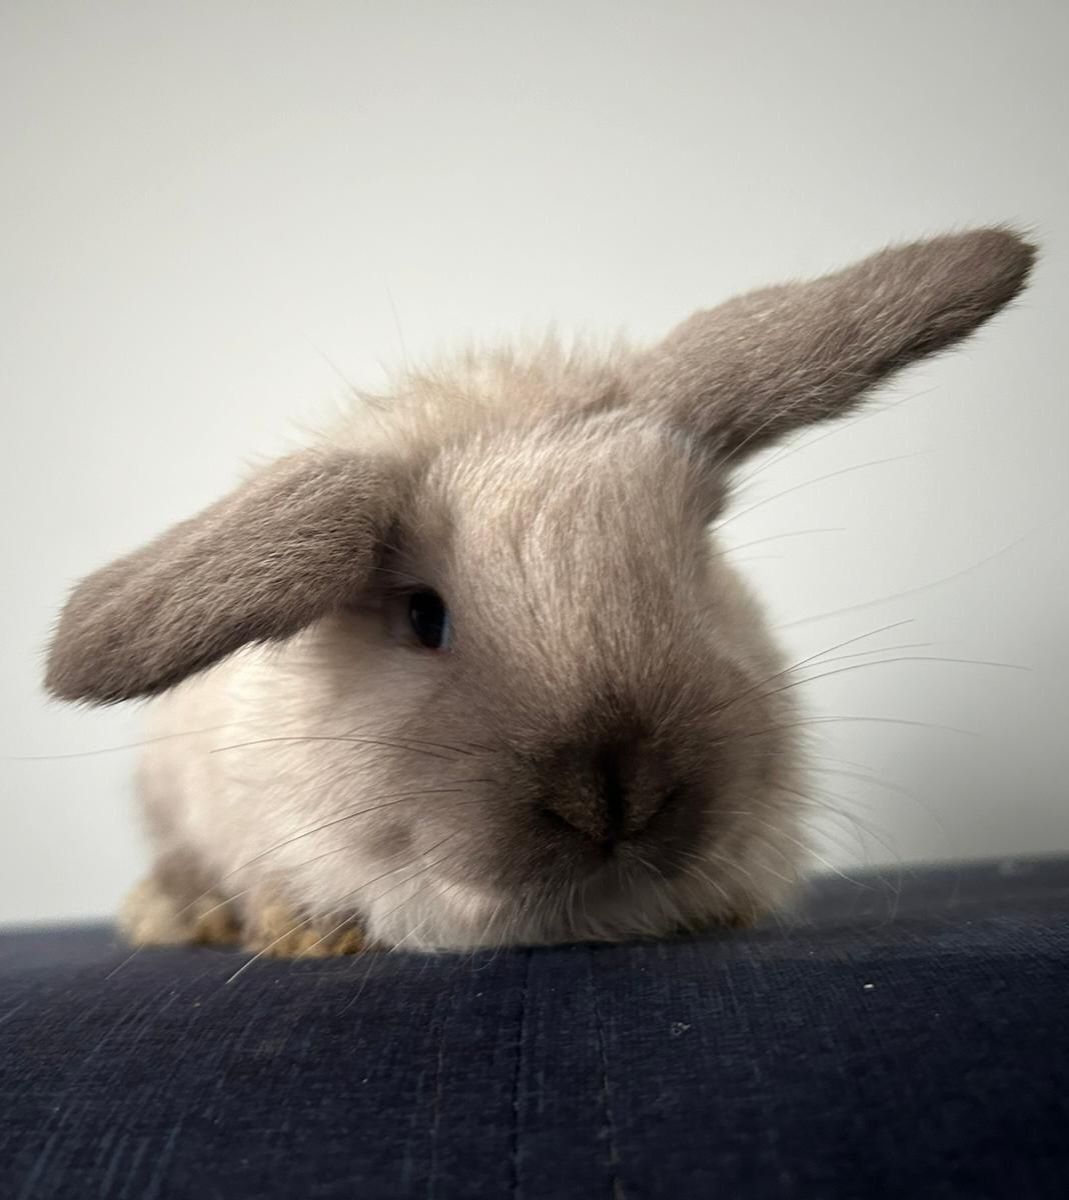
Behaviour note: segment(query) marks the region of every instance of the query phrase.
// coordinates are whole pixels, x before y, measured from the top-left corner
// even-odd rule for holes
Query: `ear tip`
[[[51,698],[62,701],[76,701],[83,698],[85,690],[78,677],[80,673],[72,663],[66,634],[71,598],[69,598],[54,626],[44,654],[43,688]]]
[[[54,646],[49,649],[43,681],[43,687],[47,694],[54,699],[65,701],[71,701],[78,698],[77,691],[69,687],[67,674],[60,662]]]
[[[44,690],[51,698],[61,702],[92,706],[108,706],[153,693],[150,687],[132,687],[111,677],[93,664],[78,661],[77,655],[53,646],[49,651],[43,682]]]
[[[987,276],[994,289],[1005,293],[1003,303],[1015,296],[1026,284],[1039,254],[1039,247],[1029,231],[1025,231],[1010,224],[1003,224],[973,230],[956,236],[953,240],[959,243],[968,267]]]
[[[62,620],[47,650],[43,683],[46,693],[56,700],[67,702],[98,703],[104,702],[97,695],[97,680],[93,672],[86,670],[86,664],[71,645]]]
[[[1006,255],[1015,259],[1023,269],[1027,269],[1035,262],[1040,249],[1031,231],[1006,223],[978,231],[989,238],[993,246],[998,245]]]
[[[138,694],[122,684],[116,674],[114,648],[118,640],[108,636],[110,630],[97,611],[99,604],[94,574],[74,588],[60,614],[45,652],[43,687],[48,695],[59,701],[92,705],[114,704]]]

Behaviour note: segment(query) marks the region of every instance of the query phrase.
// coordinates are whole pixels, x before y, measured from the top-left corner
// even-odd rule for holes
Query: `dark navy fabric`
[[[653,1197],[1067,1197],[1069,1175],[1069,867],[1049,864],[997,877],[923,876],[894,910],[879,889],[826,891],[814,898],[807,923],[738,935],[664,943],[428,957],[385,955],[335,961],[257,962],[228,984],[242,956],[209,949],[145,951],[130,958],[108,930],[87,928],[0,934],[0,1199],[5,1200],[362,1197],[602,1197],[619,1200]]]

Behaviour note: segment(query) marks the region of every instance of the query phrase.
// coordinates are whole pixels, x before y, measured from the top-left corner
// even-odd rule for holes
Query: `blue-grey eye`
[[[412,630],[421,645],[429,649],[443,649],[447,647],[450,639],[450,622],[447,608],[441,597],[435,592],[429,589],[412,593],[409,598],[408,614]]]

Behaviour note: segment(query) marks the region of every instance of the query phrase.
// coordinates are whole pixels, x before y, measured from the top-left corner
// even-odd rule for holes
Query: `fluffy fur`
[[[407,376],[388,399],[370,400],[308,450],[259,473],[223,502],[85,581],[72,595],[52,645],[47,684],[60,697],[105,702],[159,693],[139,781],[158,863],[127,909],[125,924],[134,941],[237,940],[271,952],[348,952],[363,944],[428,948],[620,938],[750,919],[778,902],[796,874],[803,842],[798,823],[802,786],[790,677],[753,599],[708,536],[740,457],[806,423],[841,415],[894,370],[964,338],[1022,288],[1034,251],[1008,230],[983,230],[885,251],[834,276],[760,291],[691,318],[650,351],[566,352],[551,342],[530,353],[470,354],[433,372]],[[407,624],[407,596],[428,587],[446,599],[453,633],[447,650],[430,651],[414,642]]]

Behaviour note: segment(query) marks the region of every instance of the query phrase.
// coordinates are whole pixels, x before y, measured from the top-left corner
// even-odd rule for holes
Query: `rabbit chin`
[[[467,883],[444,883],[441,888],[427,887],[425,879],[412,882],[410,896],[400,899],[406,889],[399,889],[380,905],[372,901],[362,916],[371,942],[387,950],[456,951],[498,947],[655,938],[731,925],[749,924],[781,900],[788,888],[785,877],[758,877],[762,864],[751,864],[746,881],[739,878],[722,880],[696,874],[670,880],[648,868],[635,871],[626,864],[613,863],[566,883],[521,891],[492,891]]]

